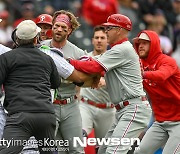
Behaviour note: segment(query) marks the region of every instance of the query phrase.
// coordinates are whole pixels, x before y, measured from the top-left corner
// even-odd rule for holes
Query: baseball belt
[[[68,98],[62,100],[56,99],[54,100],[53,104],[65,105],[70,103],[74,100],[78,98],[77,97],[76,95],[74,96],[72,96]]]
[[[126,106],[130,104],[130,102],[129,101],[126,101],[122,102],[118,103],[120,104],[115,105],[116,110],[120,110]],[[147,101],[148,99],[144,96],[142,96],[140,97],[142,101]]]
[[[87,99],[83,97],[81,99],[82,102],[89,104],[98,108],[104,109],[107,108],[113,108],[114,106],[114,104],[110,103],[97,103],[88,99]]]

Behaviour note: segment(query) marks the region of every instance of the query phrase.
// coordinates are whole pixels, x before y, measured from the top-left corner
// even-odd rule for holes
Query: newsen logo
[[[140,139],[138,138],[121,138],[123,139],[117,138],[106,138],[108,139],[104,138],[100,139],[101,138],[91,138],[83,137],[82,141],[79,137],[74,137],[73,140],[73,146],[76,147],[79,145],[83,147],[87,147],[87,145],[93,146],[96,145],[101,145],[99,146],[104,145],[124,145],[124,146],[128,145],[132,146],[133,145],[135,141],[137,141],[137,145],[141,144],[140,143]]]

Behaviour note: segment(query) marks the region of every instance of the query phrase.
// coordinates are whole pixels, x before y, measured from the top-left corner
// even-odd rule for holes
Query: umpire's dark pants
[[[38,142],[38,147],[41,154],[52,154],[54,150],[54,143],[51,141],[54,141],[55,128],[56,122],[56,118],[54,114],[46,113],[27,113],[21,112],[19,113],[13,114],[7,117],[6,124],[4,128],[3,138],[0,143],[0,154],[19,154],[22,150],[23,146],[27,143],[28,139],[32,136],[34,136]]]

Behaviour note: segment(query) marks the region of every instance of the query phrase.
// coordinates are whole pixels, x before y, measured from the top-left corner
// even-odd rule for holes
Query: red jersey
[[[150,50],[147,58],[145,59],[141,59],[142,66],[144,71],[143,82],[144,88],[147,92],[150,97],[152,104],[152,108],[155,116],[155,120],[160,122],[167,121],[180,121],[180,70],[179,70],[175,60],[172,58],[162,53],[160,45],[160,41],[158,36],[155,32],[151,31],[146,31],[146,30],[142,32],[145,33],[149,36],[150,40]],[[138,54],[138,43],[135,43],[135,48]]]
[[[83,3],[82,12],[85,19],[93,26],[99,25],[106,22],[108,17],[113,14],[114,14],[118,12],[118,4],[117,0],[84,0]]]

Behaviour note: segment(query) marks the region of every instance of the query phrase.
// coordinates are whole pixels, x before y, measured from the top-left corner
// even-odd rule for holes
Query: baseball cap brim
[[[140,41],[138,40],[143,40],[150,41],[150,40],[147,34],[146,33],[142,33],[138,36],[140,37],[134,37],[136,38],[132,39],[134,43],[138,43]]]
[[[108,23],[103,23],[102,26],[118,26],[119,28],[119,25],[111,23],[112,22],[106,22]]]
[[[41,33],[41,29],[38,25],[37,27],[37,35],[40,31]]]

